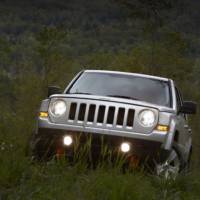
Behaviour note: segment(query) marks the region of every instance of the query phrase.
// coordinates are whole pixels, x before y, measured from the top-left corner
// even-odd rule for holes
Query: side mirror
[[[184,101],[182,106],[180,108],[180,112],[179,110],[180,113],[189,114],[196,114],[197,110],[197,104],[195,102],[189,101]]]
[[[61,92],[61,91],[60,87],[56,86],[48,86],[48,97],[54,94],[60,94]]]

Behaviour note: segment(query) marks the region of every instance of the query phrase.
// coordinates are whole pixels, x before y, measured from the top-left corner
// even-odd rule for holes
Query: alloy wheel
[[[172,150],[167,158],[164,163],[160,163],[156,165],[156,173],[157,175],[166,179],[176,179],[176,178],[180,171],[181,167],[181,163],[180,158],[177,152],[173,149]]]

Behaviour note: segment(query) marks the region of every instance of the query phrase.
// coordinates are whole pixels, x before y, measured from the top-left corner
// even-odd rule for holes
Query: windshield
[[[91,72],[84,72],[67,92],[68,93],[73,94],[75,93],[82,94],[106,96],[117,97],[138,100],[143,101],[164,106],[170,107],[170,101],[169,86],[167,81],[165,81],[135,76],[133,75],[119,74]]]

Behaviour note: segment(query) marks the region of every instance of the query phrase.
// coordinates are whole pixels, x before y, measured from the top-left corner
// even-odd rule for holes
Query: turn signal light
[[[42,118],[48,117],[48,112],[40,112],[39,115],[39,117],[44,117]]]
[[[157,130],[162,131],[168,131],[169,129],[169,127],[165,125],[158,125],[156,128]]]

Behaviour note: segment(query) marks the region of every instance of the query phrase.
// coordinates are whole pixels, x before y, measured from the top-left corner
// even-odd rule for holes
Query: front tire
[[[180,153],[179,154],[178,148],[174,145],[166,158],[163,162],[159,163],[157,163],[155,168],[156,172],[156,176],[157,175],[166,179],[176,179],[176,178],[183,168],[183,160]]]

